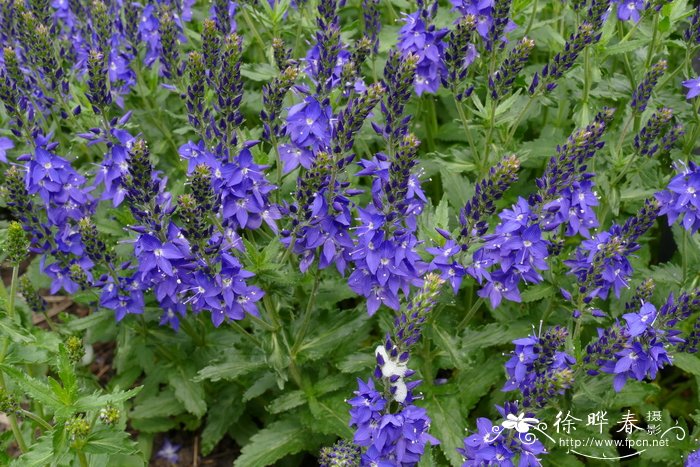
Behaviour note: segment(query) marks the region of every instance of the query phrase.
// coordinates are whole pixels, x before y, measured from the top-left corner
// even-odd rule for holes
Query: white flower
[[[380,355],[385,363],[381,368],[383,377],[388,378],[395,376],[404,377],[408,369],[406,363],[402,363],[397,360],[392,360],[388,353],[383,345],[381,345],[376,348],[375,355]]]

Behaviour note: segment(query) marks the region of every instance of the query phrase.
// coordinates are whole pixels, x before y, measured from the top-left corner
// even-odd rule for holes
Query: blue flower
[[[638,313],[632,313],[624,314],[623,317],[626,322],[630,337],[635,337],[640,335],[651,328],[656,318],[656,308],[650,303],[644,303]]]
[[[640,0],[621,0],[618,4],[618,18],[623,21],[631,20],[635,23],[639,21],[641,16],[641,12],[645,10],[645,5],[644,1]]]
[[[7,150],[14,148],[14,144],[11,139],[10,139],[6,137],[0,137],[0,161],[5,162],[7,162],[7,155],[6,157]]]
[[[328,103],[321,104],[313,97],[309,96],[301,103],[293,106],[288,110],[286,129],[286,133],[294,144],[302,148],[311,148],[315,150],[325,149],[329,145],[331,136],[331,126],[332,110]]]
[[[691,99],[697,97],[700,93],[700,77],[697,78],[691,79],[683,81],[682,85],[689,90],[688,91],[686,97],[687,99]]]
[[[160,450],[156,454],[157,457],[163,459],[168,462],[176,465],[179,461],[179,456],[178,452],[181,448],[181,446],[173,443],[167,438],[165,438],[162,445]]]
[[[495,425],[489,418],[481,417],[476,420],[476,431],[464,439],[464,447],[457,450],[466,458],[462,467],[501,466],[515,467],[516,463],[520,467],[541,466],[538,455],[546,452],[542,443],[535,438],[525,437],[526,433],[518,431],[514,434],[512,429],[506,428],[506,423]],[[512,420],[531,416],[531,414],[517,414],[518,408],[517,403],[506,403],[503,408],[496,406],[503,419]]]
[[[684,466],[685,467],[697,467],[700,463],[700,450],[693,452],[689,454],[685,461]]]
[[[656,377],[658,370],[667,364],[671,364],[670,358],[662,342],[652,337],[648,342],[635,341],[630,346],[615,354],[616,360],[612,360],[606,363],[601,369],[606,373],[615,374],[613,382],[613,387],[617,392],[621,391],[628,379],[635,379],[640,381],[646,378],[654,379]]]
[[[690,161],[687,166],[679,165],[677,175],[674,176],[667,186],[667,190],[657,193],[656,197],[661,204],[660,215],[665,214],[670,225],[681,219],[681,223],[684,229],[689,230],[691,234],[700,230],[700,165]]]
[[[422,16],[420,10],[404,17],[405,24],[399,32],[399,38],[398,47],[404,55],[413,54],[418,58],[414,81],[416,93],[420,95],[425,92],[435,93],[439,87],[442,80],[447,75],[447,68],[444,61],[444,46],[443,39],[448,33],[448,29],[437,29],[432,25],[426,25],[425,20]]]

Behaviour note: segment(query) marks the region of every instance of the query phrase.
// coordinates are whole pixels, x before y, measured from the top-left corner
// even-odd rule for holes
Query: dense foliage
[[[0,405],[9,429],[0,434],[2,465],[145,465],[151,458],[177,464],[181,446],[171,439],[194,440],[194,456],[206,456],[223,444],[239,447],[235,466],[296,465],[579,465],[600,462],[636,465],[699,465],[700,403],[700,164],[700,82],[691,65],[700,48],[700,8],[682,0],[551,0],[424,1],[374,0],[159,2],[0,0],[0,159],[3,163],[4,260],[8,267],[0,320]],[[94,346],[113,348],[108,372],[90,371]],[[56,312],[61,295],[69,304]]]

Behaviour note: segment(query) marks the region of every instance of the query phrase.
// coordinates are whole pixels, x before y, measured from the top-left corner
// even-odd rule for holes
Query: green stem
[[[468,141],[468,143],[472,152],[472,157],[476,159],[478,155],[471,130],[470,130],[468,121],[461,102],[454,96],[454,101]]]
[[[534,21],[537,11],[538,4],[538,0],[534,0],[533,4],[532,13],[531,13],[528,25],[524,34],[525,37],[528,37],[534,23]]]
[[[503,145],[505,147],[509,144],[518,128],[521,121],[533,103],[540,92],[540,88],[539,88],[532,94],[531,94],[528,101],[516,118],[512,125],[510,130]]]
[[[18,280],[19,266],[17,265],[13,267],[12,272],[10,294],[8,302],[8,315],[11,320],[14,320],[15,316],[15,308]]]
[[[619,154],[623,147],[625,138],[630,126],[634,119],[633,117],[630,117],[625,124],[620,134],[620,136],[616,150],[617,154]]]
[[[650,43],[645,62],[645,70],[648,70],[651,64],[658,36],[658,32],[659,14],[654,14],[653,26],[652,39]]]
[[[694,102],[693,109],[695,123],[693,129],[690,133],[690,138],[684,149],[685,154],[688,155],[695,149],[700,130],[700,97],[696,97]]]
[[[480,296],[474,303],[460,323],[457,326],[457,331],[458,333],[462,331],[471,319],[476,312],[481,306],[484,302],[484,299]]]
[[[481,172],[484,167],[488,167],[489,163],[491,145],[494,127],[495,125],[495,119],[496,109],[498,102],[497,100],[491,100],[491,106],[489,116],[489,127],[484,146],[484,154],[482,167],[479,168],[479,172],[481,175]]]
[[[682,259],[682,273],[684,284],[687,278],[688,266],[688,231],[682,228],[682,240],[683,250],[681,255]]]
[[[437,119],[434,101],[431,96],[427,95],[424,99],[425,107],[427,115],[427,121],[423,120],[426,128],[427,144],[427,149],[429,153],[435,151],[435,136],[437,125]]]
[[[260,50],[264,55],[264,51],[267,47],[265,43],[256,28],[245,6],[241,9],[242,15],[243,13],[244,20],[248,28],[253,34],[256,40],[259,44],[261,48]]]
[[[34,413],[20,408],[20,413],[25,417],[30,419],[34,421],[47,431],[53,429],[53,426],[41,417]]]
[[[639,21],[633,25],[633,26],[627,33],[618,43],[618,45],[627,41],[637,29],[639,25],[643,22],[646,17],[649,10],[645,10],[645,11]],[[622,22],[618,23],[622,25]]]
[[[89,467],[89,464],[87,458],[85,454],[82,450],[79,450],[78,453],[78,457],[81,467]]]
[[[303,317],[301,326],[295,337],[293,346],[291,352],[292,359],[293,361],[300,348],[306,333],[307,333],[316,297],[318,290],[320,280],[320,271],[317,265],[312,290],[307,302]]]
[[[10,289],[10,295],[8,301],[7,313],[9,318],[14,321],[15,311],[15,297],[17,293],[17,289],[19,265],[14,265],[12,272],[12,279]],[[18,446],[21,452],[27,452],[28,448],[18,423],[17,418],[15,413],[8,413],[7,415],[10,425],[12,431]],[[9,336],[4,336],[3,341],[2,352],[0,355],[0,364],[4,361],[9,345]],[[4,376],[4,374],[0,372],[0,390],[5,390],[6,386]]]
[[[588,108],[588,102],[590,90],[592,80],[592,76],[590,53],[590,47],[585,47],[584,52],[584,84],[583,93],[582,104]]]
[[[253,343],[259,347],[262,347],[261,343],[259,339],[244,328],[239,323],[235,321],[231,321],[231,326],[243,334],[246,338],[250,339]]]

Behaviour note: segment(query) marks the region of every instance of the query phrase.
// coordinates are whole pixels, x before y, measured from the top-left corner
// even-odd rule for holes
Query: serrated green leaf
[[[346,396],[345,393],[339,393],[333,396],[321,398],[309,397],[308,402],[310,413],[312,417],[306,425],[314,431],[322,433],[335,435],[347,439],[351,439],[353,435],[353,431],[349,426],[349,418],[348,411],[349,407],[345,401]]]
[[[225,362],[208,366],[199,371],[193,380],[196,382],[207,380],[215,381],[224,380],[233,380],[264,366],[265,362],[261,357],[245,357],[238,355],[234,355],[233,358],[238,357],[239,360]]]
[[[271,413],[275,414],[285,412],[297,407],[306,403],[306,394],[300,390],[296,390],[292,391],[289,391],[273,400],[267,407],[267,410]]]
[[[239,401],[240,393],[236,391],[227,390],[223,398],[220,400],[213,401],[212,405],[217,408],[214,410],[210,410],[207,415],[206,424],[201,436],[202,444],[202,454],[206,456],[213,450],[229,429],[239,419],[246,406]]]
[[[103,394],[98,392],[88,395],[82,395],[75,404],[76,411],[83,411],[94,410],[102,408],[109,404],[120,404],[134,397],[139,394],[143,387],[141,386],[125,391],[117,389],[108,394]]]
[[[10,322],[9,320],[4,319],[0,321],[0,334],[8,337],[14,342],[30,343],[36,340],[34,336],[28,333],[23,329]]]
[[[601,59],[620,54],[624,54],[632,51],[637,50],[648,42],[644,39],[637,39],[635,40],[631,40],[611,45],[606,45],[605,47],[601,47]]]
[[[184,406],[187,411],[199,417],[203,417],[207,411],[207,406],[203,386],[194,382],[183,373],[182,368],[171,373],[169,382],[175,392],[175,396]]]
[[[91,432],[83,449],[86,453],[99,454],[133,454],[138,452],[136,445],[130,438],[128,433],[105,428]]]
[[[462,351],[458,346],[459,340],[447,331],[441,328],[436,322],[430,328],[430,332],[436,345],[447,354],[449,360],[455,368],[464,369],[465,359],[463,358]]]
[[[527,303],[542,299],[548,297],[553,296],[556,292],[556,288],[550,284],[543,283],[528,288],[521,293],[521,298],[523,303]]]
[[[15,383],[25,391],[29,397],[38,401],[50,408],[55,409],[62,408],[64,405],[59,395],[56,394],[49,385],[30,376],[26,373],[6,364],[1,364],[0,369],[11,377]]]
[[[673,354],[673,364],[684,371],[688,373],[692,374],[696,376],[700,376],[700,357],[696,354],[681,353]]]
[[[371,353],[361,352],[362,353],[351,354],[347,356],[336,365],[339,370],[344,373],[359,373],[374,366],[376,362],[375,358],[373,357]]]
[[[449,461],[451,465],[457,467],[462,465],[462,457],[455,449],[463,447],[463,438],[465,419],[457,397],[453,394],[447,395],[437,395],[433,394],[425,398],[425,407],[432,420],[431,425],[430,433],[441,441],[440,448]]]
[[[146,398],[139,400],[130,413],[130,418],[135,419],[142,419],[158,417],[166,417],[178,414],[183,412],[184,408],[180,401],[176,398],[173,390],[169,388],[159,392],[156,396]]]
[[[290,419],[273,422],[251,437],[249,441],[241,450],[241,454],[234,462],[234,467],[264,467],[273,464],[284,457],[301,451],[307,446],[308,434],[298,422]]]

